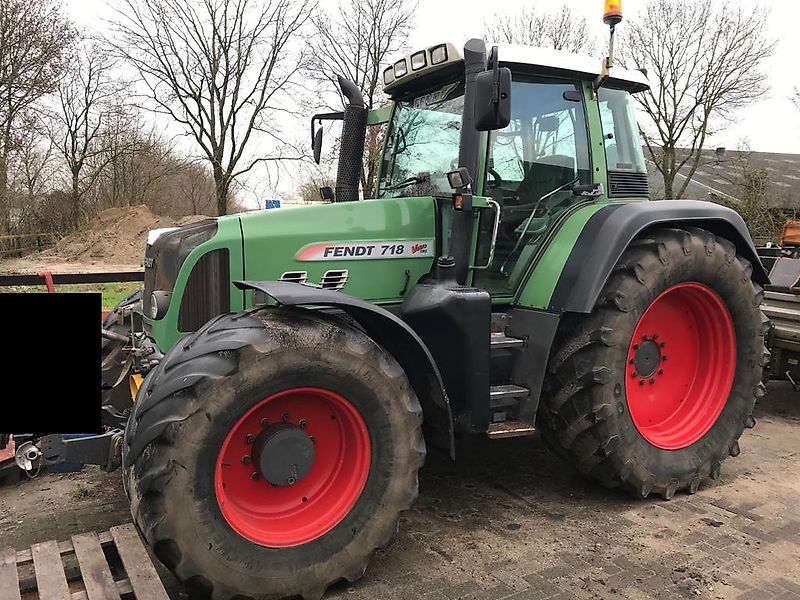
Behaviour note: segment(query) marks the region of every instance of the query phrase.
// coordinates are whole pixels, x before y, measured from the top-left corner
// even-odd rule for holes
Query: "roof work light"
[[[622,21],[622,0],[605,0],[604,13],[603,20],[605,24],[613,27]]]

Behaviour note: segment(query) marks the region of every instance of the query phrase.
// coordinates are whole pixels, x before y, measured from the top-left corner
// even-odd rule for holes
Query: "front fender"
[[[769,278],[758,256],[747,228],[741,216],[731,209],[706,201],[684,200],[667,200],[610,205],[602,208],[591,216],[582,230],[562,270],[550,300],[548,311],[586,313],[592,312],[596,301],[612,270],[630,243],[638,236],[655,227],[677,227],[688,225],[705,229],[732,242],[736,247],[739,254],[750,261],[753,267],[753,280],[760,285],[768,284]]]
[[[355,320],[367,334],[395,358],[404,370],[422,406],[425,420],[426,439],[432,444],[447,451],[455,459],[455,449],[453,423],[450,405],[438,367],[428,348],[419,336],[402,320],[384,308],[338,291],[312,287],[294,282],[274,281],[235,281],[233,285],[242,290],[259,290],[284,306],[317,306],[332,307],[342,310]]]

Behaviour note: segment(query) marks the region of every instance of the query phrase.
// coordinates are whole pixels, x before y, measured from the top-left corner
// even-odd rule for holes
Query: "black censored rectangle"
[[[100,433],[101,426],[101,293],[0,293],[0,372],[2,379],[0,390],[0,433]]]

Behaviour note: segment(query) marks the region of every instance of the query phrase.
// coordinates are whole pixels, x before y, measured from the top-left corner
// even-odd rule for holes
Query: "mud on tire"
[[[600,295],[592,313],[585,315],[568,315],[563,320],[549,359],[547,384],[538,421],[545,441],[555,452],[581,472],[610,488],[620,487],[642,498],[654,492],[669,500],[679,489],[694,493],[704,479],[718,477],[723,460],[740,453],[738,441],[744,429],[754,427],[752,412],[756,399],[763,396],[762,369],[767,365],[769,356],[764,344],[767,320],[759,309],[763,290],[751,280],[752,265],[740,256],[731,242],[700,228],[655,229],[635,240],[621,258]],[[642,315],[664,291],[686,282],[696,282],[712,290],[728,309],[735,334],[736,368],[729,394],[716,420],[700,438],[686,446],[667,449],[651,444],[633,422],[626,387],[630,382],[632,337]]]
[[[320,598],[330,584],[342,579],[353,581],[362,576],[374,551],[390,544],[396,534],[400,512],[410,507],[417,496],[417,472],[424,460],[425,448],[421,430],[422,410],[404,373],[394,359],[366,335],[334,317],[303,310],[269,308],[254,313],[219,317],[176,344],[144,382],[126,432],[124,475],[134,520],[158,558],[198,595],[220,599]],[[225,437],[246,412],[260,400],[295,386],[317,386],[347,398],[366,424],[370,440],[370,462],[367,480],[355,504],[338,524],[316,539],[288,547],[268,547],[250,541],[235,531],[223,515],[215,495],[215,465]]]

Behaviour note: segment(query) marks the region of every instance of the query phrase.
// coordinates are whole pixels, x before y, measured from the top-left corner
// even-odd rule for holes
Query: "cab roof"
[[[463,56],[460,48],[450,43],[445,43],[418,50],[400,58],[384,70],[384,91],[394,98],[412,89],[431,87],[433,80],[458,69],[463,73]],[[595,57],[546,48],[511,44],[497,44],[501,65],[512,67],[512,72],[522,67],[534,74],[577,78],[591,81],[601,75],[603,60]],[[610,76],[605,85],[634,92],[646,91],[650,87],[646,76],[642,71],[613,67]],[[446,61],[433,65],[431,59],[431,50],[446,48],[447,54]],[[418,56],[424,52],[426,56],[425,66],[416,70],[412,68],[411,56]],[[394,69],[394,66],[405,62],[405,69]],[[407,74],[394,78],[394,72],[403,72]]]

